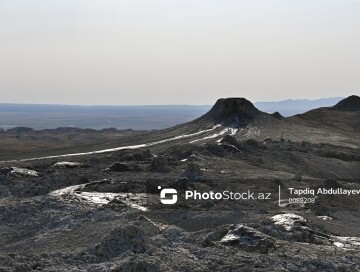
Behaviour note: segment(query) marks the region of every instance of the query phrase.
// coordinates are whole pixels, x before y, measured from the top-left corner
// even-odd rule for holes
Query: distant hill
[[[315,127],[326,126],[339,129],[343,131],[347,131],[352,132],[360,130],[360,96],[352,95],[342,100],[335,105],[330,107],[323,107],[311,110],[303,114],[301,114],[288,118],[292,120],[302,119],[307,126],[311,124]]]
[[[190,121],[204,114],[211,106],[164,105],[156,106],[81,106],[59,105],[41,105],[19,104],[0,104],[0,128],[7,130],[16,127],[30,127],[37,130],[44,129],[54,129],[60,127],[70,127],[98,129],[110,128],[125,129],[143,130],[162,129]]]
[[[355,95],[352,95],[347,98],[342,100],[332,107],[334,110],[347,111],[360,111],[360,97]]]
[[[209,111],[212,106],[208,105],[199,106],[197,105],[163,105],[133,106],[86,106],[52,105],[20,104],[0,104],[0,128],[5,130],[17,127],[29,127],[37,130],[44,129],[54,129],[60,127],[72,127],[98,129],[110,128],[142,130],[162,129],[188,122],[197,118]],[[258,102],[253,104],[260,110],[269,113],[273,113],[277,112],[286,117],[297,114],[303,113],[314,108],[334,106],[343,98],[340,97],[312,100],[287,100],[275,102]]]
[[[306,112],[310,110],[322,107],[329,107],[334,105],[344,98],[342,97],[333,97],[331,98],[323,98],[314,100],[300,99],[295,100],[291,99],[281,101],[273,102],[260,102],[254,103],[257,108],[265,112],[272,113],[277,111],[282,115],[286,117]]]

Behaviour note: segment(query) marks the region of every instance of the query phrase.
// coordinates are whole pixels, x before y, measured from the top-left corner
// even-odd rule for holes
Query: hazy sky
[[[314,98],[360,94],[360,0],[151,0],[0,0],[0,102],[91,104],[212,104],[218,97],[242,96],[254,101],[279,100],[287,98]]]

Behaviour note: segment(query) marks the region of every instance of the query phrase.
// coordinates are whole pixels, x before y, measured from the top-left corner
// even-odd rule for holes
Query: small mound
[[[232,145],[236,147],[240,146],[239,145],[239,142],[234,137],[230,135],[226,135],[220,142],[220,143],[224,143]]]
[[[190,180],[197,180],[202,178],[203,176],[202,170],[201,169],[199,165],[192,163],[188,163],[190,164],[187,164],[186,168],[182,174],[182,177],[184,177]]]
[[[221,244],[232,246],[237,246],[241,249],[245,251],[252,252],[256,252],[260,253],[265,254],[275,248],[275,240],[271,237],[266,235],[259,231],[247,226],[241,225],[235,225],[231,226],[228,232],[220,241]]]
[[[164,172],[162,173],[170,172],[171,169],[170,169],[167,157],[165,156],[157,156],[159,157],[154,157],[151,162],[150,166],[148,168],[149,171],[156,172]]]
[[[17,127],[9,129],[5,132],[8,134],[19,134],[33,132],[35,131],[31,128],[25,127]]]
[[[123,163],[116,162],[114,163],[104,170],[106,170],[106,171],[123,172],[127,172],[131,171],[131,168],[127,165]]]
[[[12,197],[12,195],[10,191],[6,186],[0,185],[0,199],[6,198],[8,197]]]
[[[342,100],[332,107],[333,110],[344,111],[360,111],[360,97],[355,95],[352,95]]]
[[[284,118],[279,112],[275,112],[271,114],[274,118],[279,119],[279,120]]]
[[[327,189],[336,189],[340,187],[339,183],[335,180],[331,179],[325,179],[323,182],[323,187]]]
[[[37,171],[24,168],[15,167],[11,167],[9,168],[3,168],[1,169],[1,173],[7,174],[15,177],[23,177],[27,176],[32,177],[38,177],[39,175],[39,173]]]

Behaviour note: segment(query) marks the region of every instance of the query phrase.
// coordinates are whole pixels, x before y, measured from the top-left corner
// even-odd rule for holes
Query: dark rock
[[[166,157],[168,162],[169,166],[175,166],[179,165],[179,160],[175,157],[167,154],[163,155]]]
[[[112,270],[110,271],[117,272],[133,272],[137,271],[152,272],[160,272],[171,271],[171,269],[167,267],[163,267],[163,266],[160,260],[146,254],[141,254],[139,255],[133,256],[130,258],[124,261],[123,263]]]
[[[223,149],[228,153],[239,153],[240,151],[241,150],[237,147],[233,145],[225,144],[223,144]]]
[[[220,142],[220,143],[224,143],[232,145],[238,148],[239,148],[239,143],[236,139],[236,138],[230,135],[226,135]]]
[[[12,197],[12,195],[10,191],[6,186],[0,185],[0,199],[10,197]]]
[[[193,154],[195,148],[193,145],[189,144],[184,144],[180,145],[172,145],[168,148],[166,150],[166,154],[168,154],[178,159],[178,160],[182,160],[187,158]]]
[[[329,189],[336,189],[340,187],[339,183],[336,180],[332,179],[325,179],[323,182],[323,184],[324,188]]]
[[[131,170],[135,172],[140,172],[144,170],[138,165],[132,165]]]
[[[85,184],[90,182],[91,181],[87,178],[89,177],[84,176],[81,176],[79,180],[79,184]]]
[[[245,145],[249,147],[256,148],[258,148],[260,144],[259,142],[253,139],[249,139],[245,141]]]
[[[95,255],[99,260],[107,259],[116,256],[129,250],[134,253],[138,254],[143,253],[147,250],[147,244],[146,244],[144,232],[142,228],[131,223],[119,228],[112,231],[109,235],[105,237],[94,247],[88,250],[91,255]]]
[[[150,160],[154,158],[154,156],[148,148],[147,150],[145,150],[142,154],[143,156],[143,160],[146,161]]]
[[[192,163],[188,163],[186,167],[186,168],[182,174],[182,177],[184,177],[190,180],[195,180],[200,179],[203,177],[203,173],[199,166],[196,164]]]
[[[166,156],[157,156],[159,157],[154,157],[151,162],[150,167],[149,165],[148,170],[155,172],[170,172],[170,169],[168,164],[168,160]]]
[[[222,227],[219,227],[213,231],[207,234],[203,242],[203,245],[206,246],[212,245],[216,242],[218,241],[228,233],[229,229],[225,226],[220,226]]]
[[[133,224],[128,224],[123,228],[123,232],[126,237],[130,238],[134,238],[136,237],[140,238],[144,236],[144,231],[139,227]]]
[[[10,173],[12,169],[11,167],[4,167],[0,169],[0,173],[4,175],[6,175]]]
[[[181,178],[174,182],[171,187],[178,190],[186,190],[188,187],[189,179],[184,177],[182,178]]]
[[[201,147],[203,150],[201,152],[202,155],[207,156],[212,156],[212,155],[216,156],[223,157],[225,153],[225,151],[224,147],[216,144],[206,144],[205,146]]]
[[[160,192],[159,185],[159,181],[157,180],[147,180],[146,183],[146,192],[149,194],[159,194]]]
[[[121,172],[126,172],[131,171],[130,167],[127,165],[123,163],[115,162],[117,163],[114,163],[106,169],[104,170],[108,171]]]
[[[116,198],[112,200],[107,204],[106,203],[106,207],[114,210],[122,210],[127,208],[128,206],[123,200]]]
[[[148,149],[143,152],[137,152],[133,154],[127,154],[121,159],[126,160],[143,161],[148,161],[154,158],[154,156],[149,149]]]
[[[203,159],[198,156],[201,154],[195,155],[197,154],[191,154],[187,159],[186,161],[189,162],[193,162],[202,161]]]
[[[294,181],[298,182],[302,182],[303,180],[302,174],[303,173],[299,172],[295,174],[293,178]]]

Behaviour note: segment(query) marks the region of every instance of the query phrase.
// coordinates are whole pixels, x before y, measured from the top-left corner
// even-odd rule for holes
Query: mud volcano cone
[[[215,122],[231,126],[245,125],[263,113],[257,109],[251,102],[244,98],[222,98],[224,99],[219,99],[211,109],[204,117],[213,119]]]

